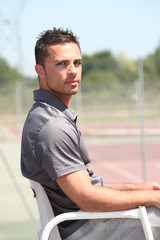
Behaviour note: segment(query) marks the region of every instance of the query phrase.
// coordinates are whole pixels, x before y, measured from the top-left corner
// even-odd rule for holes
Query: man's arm
[[[148,183],[137,184],[133,184],[117,183],[105,183],[104,186],[110,188],[124,191],[133,190],[160,190],[160,184],[159,184],[155,182],[150,182]]]
[[[81,170],[83,171],[78,171],[61,177],[56,180],[58,184],[63,191],[81,210],[86,211],[114,211],[132,209],[142,205],[147,206],[145,207],[151,206],[160,207],[160,191],[148,190],[138,190],[132,191],[134,190],[125,191],[109,188],[97,186],[92,185],[88,172],[85,170]]]

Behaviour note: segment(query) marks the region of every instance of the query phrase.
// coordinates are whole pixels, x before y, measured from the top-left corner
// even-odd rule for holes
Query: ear
[[[45,74],[44,67],[42,65],[38,64],[36,64],[35,67],[36,72],[40,78],[44,78]]]

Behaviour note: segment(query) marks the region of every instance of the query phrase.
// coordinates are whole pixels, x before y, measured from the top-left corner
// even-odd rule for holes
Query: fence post
[[[139,59],[138,64],[138,91],[139,109],[139,122],[140,128],[141,146],[141,154],[142,166],[142,170],[143,182],[145,182],[147,181],[146,164],[146,157],[145,140],[145,135],[144,118],[144,87],[143,70],[143,63],[142,59]]]

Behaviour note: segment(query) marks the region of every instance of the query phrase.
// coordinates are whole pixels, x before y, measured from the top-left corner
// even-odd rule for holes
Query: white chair
[[[125,218],[140,219],[141,221],[144,232],[146,239],[147,240],[154,240],[151,228],[145,206],[140,206],[139,208],[131,210],[112,212],[85,212],[81,211],[66,213],[61,214],[55,217],[51,206],[49,200],[43,187],[38,183],[30,179],[31,187],[34,193],[34,197],[36,198],[39,212],[40,220],[39,219],[38,232],[39,240],[62,240],[59,233],[57,225],[62,222],[68,220],[92,219],[113,218]]]

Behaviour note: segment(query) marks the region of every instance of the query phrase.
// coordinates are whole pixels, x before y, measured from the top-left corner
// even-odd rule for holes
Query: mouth
[[[77,80],[70,80],[66,82],[68,85],[75,86],[79,85],[79,81]]]

